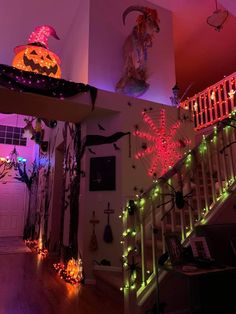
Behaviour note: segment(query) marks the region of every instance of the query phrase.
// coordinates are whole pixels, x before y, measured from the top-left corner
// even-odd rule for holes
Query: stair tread
[[[118,271],[100,270],[94,269],[94,275],[96,279],[97,280],[101,280],[104,282],[117,290],[119,290],[123,285],[123,273],[121,270],[120,272]]]

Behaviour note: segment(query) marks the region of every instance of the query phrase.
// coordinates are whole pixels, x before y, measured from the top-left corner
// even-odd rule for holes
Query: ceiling
[[[219,0],[218,7],[224,7],[231,13],[220,33],[216,31],[206,23],[207,17],[211,15],[215,9],[215,0],[151,0],[148,1],[165,8],[173,12],[174,45],[175,47],[176,69],[177,82],[180,88],[180,94],[181,96],[191,83],[192,84],[188,94],[191,95],[222,79],[224,75],[228,75],[236,71],[236,46],[235,42],[236,20],[236,0]],[[50,46],[52,51],[61,56],[66,42],[67,37],[78,13],[81,9],[81,2],[85,0],[61,0],[56,2],[45,0],[38,1],[26,0],[22,1],[19,8],[19,0],[0,0],[1,9],[0,14],[0,63],[4,63],[10,65],[13,58],[13,47],[27,42],[29,31],[33,30],[36,25],[48,24],[54,26],[60,36],[61,40],[50,39]]]
[[[213,27],[209,26],[206,21],[209,16],[216,10],[216,5],[215,0],[149,0],[153,3],[169,10],[173,12],[173,24],[174,36],[176,75],[177,82],[180,88],[180,97],[189,87],[188,96],[193,95],[220,80],[224,77],[236,71],[236,46],[234,36],[236,29],[236,1],[232,0],[218,0],[218,9],[227,9],[229,12],[229,16],[220,32],[216,31]]]

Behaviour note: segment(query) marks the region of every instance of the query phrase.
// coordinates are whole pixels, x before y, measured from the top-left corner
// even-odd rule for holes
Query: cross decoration
[[[95,230],[96,223],[97,225],[100,221],[99,220],[95,218],[95,211],[93,211],[92,216],[93,214],[92,220],[91,218],[90,222],[93,226],[93,231],[95,231]]]
[[[113,237],[112,230],[110,224],[109,217],[110,219],[110,214],[114,213],[114,209],[111,209],[110,207],[110,203],[108,202],[107,210],[106,208],[104,211],[104,213],[107,214],[107,225],[105,226],[103,238],[106,243],[112,243],[113,241]]]
[[[93,211],[92,216],[92,220],[91,218],[90,222],[93,226],[93,229],[90,241],[89,247],[91,251],[96,251],[98,248],[97,238],[95,232],[95,227],[97,223],[98,225],[99,221],[99,220],[95,218],[95,211]]]
[[[110,220],[110,214],[113,214],[115,210],[110,208],[110,202],[108,202],[108,204],[107,209],[104,210],[104,213],[108,215],[107,219],[108,217],[108,223],[107,221],[108,225],[110,223],[109,218]]]

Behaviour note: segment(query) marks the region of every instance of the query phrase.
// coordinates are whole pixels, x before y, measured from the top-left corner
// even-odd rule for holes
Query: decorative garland
[[[27,92],[34,93],[57,98],[62,99],[73,96],[79,93],[91,92],[90,93],[92,104],[92,110],[94,109],[97,93],[97,88],[92,86],[81,83],[72,82],[43,75],[32,72],[24,71],[4,64],[0,64],[0,85],[9,89],[14,90],[21,92]]]

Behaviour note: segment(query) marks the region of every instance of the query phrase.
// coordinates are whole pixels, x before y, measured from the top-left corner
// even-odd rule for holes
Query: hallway
[[[43,260],[33,253],[8,253],[10,254],[1,253],[0,247],[0,279],[1,283],[0,294],[0,314],[74,314],[78,313],[83,314],[119,314],[123,313],[123,308],[122,304],[115,304],[111,302],[103,292],[98,290],[95,286],[89,285],[84,285],[77,288],[63,282],[56,274],[52,267],[53,261],[49,258]]]

